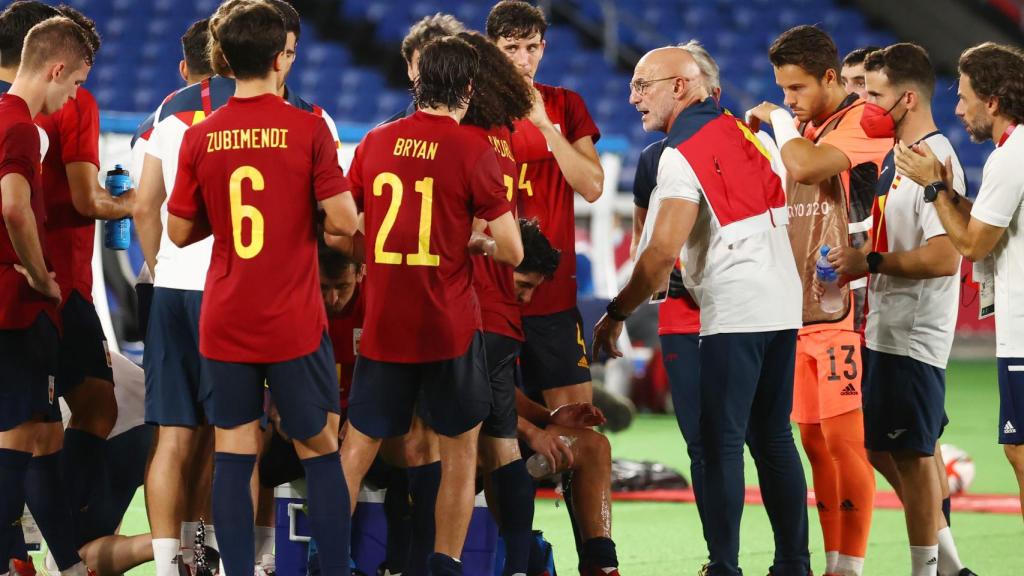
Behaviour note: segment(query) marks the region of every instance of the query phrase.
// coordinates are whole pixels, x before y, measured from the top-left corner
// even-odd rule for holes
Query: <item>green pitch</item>
[[[616,502],[613,509],[613,531],[623,576],[682,575],[695,574],[706,555],[694,504]],[[965,449],[976,462],[977,474],[971,492],[1016,494],[1016,484],[1001,449],[996,443],[998,396],[994,361],[950,364],[946,405],[951,421],[943,440]],[[963,562],[983,576],[1000,576],[1024,573],[1019,547],[1024,543],[1024,524],[1019,516],[957,512],[954,503],[953,530]],[[688,473],[688,460],[673,416],[641,416],[628,431],[611,437],[614,455],[625,458],[657,460]],[[877,510],[874,517],[865,569],[866,575],[893,575],[909,573],[909,555],[902,512],[897,510]],[[766,573],[773,554],[771,530],[763,507],[748,505],[743,519],[741,563],[749,575]],[[562,576],[575,574],[576,559],[573,540],[563,506],[543,500],[537,502],[535,526],[543,530],[554,547],[557,565]],[[123,534],[148,532],[141,490],[125,519]],[[818,575],[824,568],[822,541],[815,511],[810,511],[812,565]],[[150,576],[155,572],[149,564],[129,573],[133,576]],[[748,460],[746,483],[757,484],[752,462]],[[890,489],[879,476],[879,490]],[[810,485],[810,469],[805,460],[805,469]]]

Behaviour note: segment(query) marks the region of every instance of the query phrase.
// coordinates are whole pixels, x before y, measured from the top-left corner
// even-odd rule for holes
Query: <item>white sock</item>
[[[62,576],[87,576],[88,572],[86,567],[83,562],[80,562],[66,570],[63,570],[58,573]]]
[[[190,566],[194,566],[195,559],[194,552],[195,538],[196,532],[199,522],[190,521],[186,521],[181,524],[180,540],[181,544],[180,548],[183,561]]]
[[[938,545],[931,546],[910,546],[912,565],[912,569],[911,576],[937,576],[938,552]]]
[[[153,538],[152,545],[156,570],[156,576],[177,576],[178,572],[177,568],[174,562],[180,547],[180,540],[171,538]]]
[[[274,553],[275,535],[275,529],[271,527],[257,525],[254,529],[255,547],[255,559],[257,563],[260,563],[264,555],[271,555]]]
[[[839,551],[825,551],[826,559],[826,565],[825,574],[834,574],[836,571],[836,566],[838,561],[839,555]]]
[[[956,545],[950,528],[946,527],[938,532],[938,574],[955,576],[965,567],[959,558]]]
[[[832,572],[839,576],[861,576],[863,570],[864,558],[857,557],[839,554],[836,565]]]

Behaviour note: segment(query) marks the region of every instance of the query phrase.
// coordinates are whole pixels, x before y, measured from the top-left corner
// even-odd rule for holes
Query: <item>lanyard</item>
[[[1016,129],[1017,125],[1014,124],[1007,127],[1004,132],[997,144],[997,147],[1001,147],[1014,131]]]

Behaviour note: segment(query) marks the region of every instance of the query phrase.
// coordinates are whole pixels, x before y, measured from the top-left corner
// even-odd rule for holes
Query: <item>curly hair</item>
[[[994,97],[998,99],[998,113],[1016,123],[1024,122],[1024,57],[1020,51],[1012,47],[991,42],[986,42],[966,50],[961,54],[958,65],[958,71],[967,77],[974,92],[983,100]]]
[[[443,106],[453,110],[468,104],[470,96],[469,88],[476,80],[480,66],[480,58],[476,49],[464,40],[454,37],[444,37],[433,41],[424,46],[421,52],[419,67],[420,74],[414,85],[414,95],[417,108],[434,108]]]
[[[70,19],[82,28],[88,41],[93,54],[98,52],[102,43],[94,21],[73,7],[62,3],[57,9],[60,14]]]
[[[561,251],[551,246],[550,242],[542,232],[537,219],[527,219],[519,218],[519,224],[524,254],[523,261],[517,266],[516,271],[524,274],[539,273],[545,278],[549,279],[553,277],[560,263]]]
[[[779,68],[786,65],[796,65],[812,76],[819,79],[823,78],[828,69],[833,69],[838,75],[839,69],[837,48],[829,35],[816,26],[808,25],[801,25],[790,29],[782,34],[774,41],[769,50],[769,58],[774,67]]]
[[[480,58],[480,71],[473,85],[473,91],[468,110],[463,122],[486,129],[496,126],[506,126],[511,128],[514,121],[527,116],[532,106],[532,88],[508,58],[493,43],[480,33],[474,32],[461,32],[457,37],[464,40],[476,49]]]

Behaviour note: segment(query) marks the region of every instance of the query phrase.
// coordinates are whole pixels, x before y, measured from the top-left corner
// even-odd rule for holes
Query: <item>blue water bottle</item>
[[[104,244],[108,249],[117,250],[126,250],[130,244],[131,226],[130,218],[106,221],[104,225]],[[105,187],[112,196],[117,197],[128,191],[132,186],[128,171],[120,164],[116,164],[114,169],[107,172]]]

